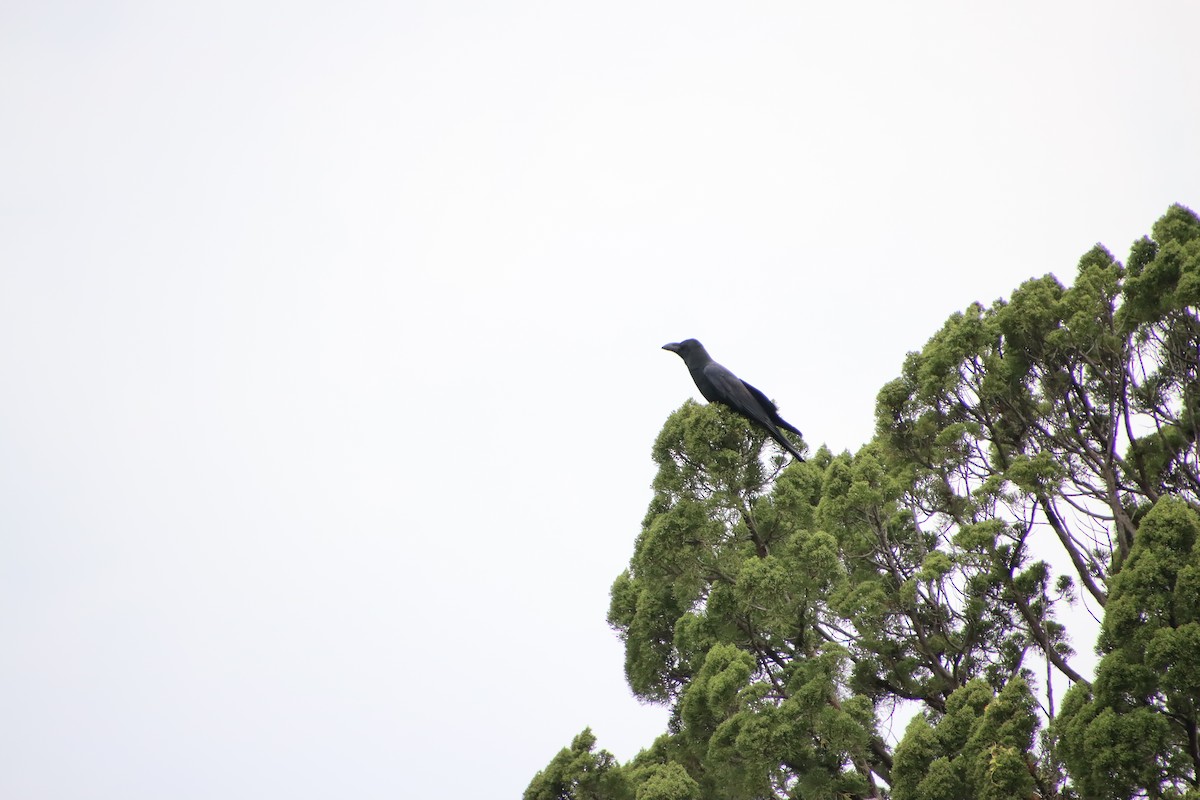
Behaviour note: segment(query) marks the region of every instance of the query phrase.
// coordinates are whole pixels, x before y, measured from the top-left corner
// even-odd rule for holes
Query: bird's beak
[[[662,349],[667,350],[678,353],[680,349],[680,343],[669,343],[662,346]]]

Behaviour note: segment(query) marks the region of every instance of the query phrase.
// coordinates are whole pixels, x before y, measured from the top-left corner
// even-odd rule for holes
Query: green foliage
[[[1130,275],[1125,288],[1126,305],[1122,310],[1122,320],[1129,326],[1154,322],[1175,312],[1193,310],[1200,305],[1200,219],[1188,209],[1175,204],[1153,227],[1153,240],[1144,239],[1135,250],[1135,256],[1130,259]]]
[[[807,462],[786,464],[760,431],[721,406],[686,403],[668,418],[654,445],[654,492],[629,564],[613,583],[608,620],[624,641],[628,683],[638,698],[671,706],[670,731],[626,765],[560,773],[610,776],[612,797],[779,798],[1053,798],[1196,797],[1200,789],[1200,556],[1195,551],[1200,529],[1200,218],[1174,205],[1122,264],[1100,245],[1082,255],[1070,286],[1050,275],[1027,281],[1006,298],[955,313],[878,394],[875,438],[855,453],[820,450]],[[1060,614],[1081,595],[1104,613],[1099,667],[1089,683]],[[906,703],[920,709],[894,752],[878,733],[890,714]],[[1042,676],[1050,669],[1073,683],[1058,709]],[[566,762],[588,765],[589,745]]]
[[[968,797],[983,800],[1029,797],[1036,788],[1030,753],[1037,724],[1035,701],[1025,681],[1018,677],[1008,682],[998,695],[983,681],[975,679],[949,696],[946,713],[933,720],[926,716],[915,716],[896,749],[892,788],[894,800],[957,800]]]
[[[645,775],[639,783],[635,796],[635,800],[701,800],[700,787],[681,765],[673,762],[653,766]]]
[[[589,727],[574,738],[569,748],[562,749],[544,770],[537,773],[523,794],[524,800],[635,800],[633,792],[613,756],[605,750],[594,751],[596,740]]]
[[[1081,686],[1072,690],[1056,723],[1060,730],[1060,752],[1064,762],[1086,795],[1101,798],[1129,797],[1141,791],[1157,797],[1195,785],[1200,776],[1200,756],[1195,749],[1200,716],[1200,607],[1196,603],[1200,564],[1200,512],[1179,498],[1164,497],[1145,515],[1126,565],[1114,579],[1099,644],[1103,656],[1090,691]]]

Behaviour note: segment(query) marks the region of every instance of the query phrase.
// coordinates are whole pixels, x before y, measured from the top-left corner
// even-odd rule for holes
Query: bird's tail
[[[806,460],[789,440],[781,433],[777,430],[769,431],[774,439],[798,461],[803,463]]]

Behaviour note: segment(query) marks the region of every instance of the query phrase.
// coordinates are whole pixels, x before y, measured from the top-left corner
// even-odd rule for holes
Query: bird
[[[781,432],[781,428],[802,437],[801,432],[781,417],[775,404],[763,392],[739,378],[731,371],[713,360],[700,342],[693,338],[664,345],[662,349],[674,352],[682,358],[700,392],[707,401],[721,403],[761,427],[777,442],[801,463],[805,460],[796,448]]]

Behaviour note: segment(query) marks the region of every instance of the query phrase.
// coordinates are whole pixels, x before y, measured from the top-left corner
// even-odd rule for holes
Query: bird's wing
[[[765,412],[774,417],[773,412],[777,411],[777,407],[773,401],[769,398],[760,390],[745,381],[741,381],[746,390],[755,397]]]
[[[796,428],[781,417],[778,412],[778,409],[774,402],[754,386],[742,381],[745,387],[760,403],[773,424],[798,436],[803,437],[803,434]]]
[[[712,362],[704,368],[704,374],[719,395],[716,399],[768,428],[772,426],[771,415],[774,405],[762,392],[747,384],[722,365]]]
[[[759,424],[783,447],[787,450],[799,461],[804,461],[803,457],[791,442],[779,431],[775,421],[782,422],[772,401],[761,391],[739,379],[731,371],[719,364],[712,362],[704,367],[703,375],[714,391],[715,397],[704,396],[712,402],[721,402],[746,417]],[[782,423],[787,429],[799,435],[799,431],[786,423]]]
[[[777,412],[773,414],[773,420],[777,426],[794,434],[802,438],[804,437],[800,430],[786,421]]]

